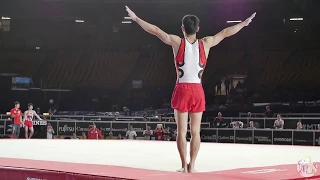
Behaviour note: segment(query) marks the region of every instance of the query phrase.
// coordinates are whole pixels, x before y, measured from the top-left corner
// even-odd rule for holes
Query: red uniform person
[[[39,116],[33,109],[33,105],[34,104],[30,103],[28,105],[28,109],[29,110],[25,111],[24,116],[24,123],[23,123],[25,131],[25,138],[27,139],[31,139],[32,136],[34,132],[33,123],[33,119],[35,115],[38,118],[36,119],[42,120]],[[30,134],[29,136],[28,130],[30,130]]]
[[[200,131],[202,114],[205,109],[205,97],[201,82],[202,74],[206,66],[206,60],[209,54],[210,48],[217,45],[225,38],[235,34],[250,23],[255,16],[255,13],[246,20],[238,24],[223,30],[219,33],[213,36],[209,36],[201,39],[197,39],[196,35],[199,30],[199,19],[193,15],[187,15],[182,18],[182,31],[185,38],[180,38],[179,36],[168,34],[158,27],[147,22],[138,17],[133,11],[126,7],[127,12],[131,19],[137,23],[147,32],[156,36],[166,44],[172,47],[175,59],[174,62],[176,67],[177,77],[176,87],[175,87],[172,98],[172,107],[174,110],[175,118],[177,125],[177,144],[181,160],[182,168],[177,171],[182,172],[194,172],[194,166],[200,145]],[[186,160],[187,148],[186,136],[188,125],[188,116],[190,116],[190,131],[191,135],[190,150],[190,160],[189,165]]]
[[[89,128],[88,135],[88,139],[102,139],[102,135],[99,129],[97,129],[95,123],[90,130]]]
[[[15,106],[13,109],[12,108],[10,112],[12,119],[13,117],[12,130],[12,138],[16,138],[15,139],[19,138],[20,133],[20,129],[22,126],[21,121],[22,123],[22,111],[18,108],[20,108],[20,103],[18,102],[14,102]]]
[[[158,126],[155,131],[155,136],[156,140],[163,140],[163,135],[164,131],[162,126],[160,127]]]

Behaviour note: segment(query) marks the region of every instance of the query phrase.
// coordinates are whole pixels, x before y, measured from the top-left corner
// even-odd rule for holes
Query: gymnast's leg
[[[187,142],[186,138],[188,125],[188,112],[182,112],[175,109],[174,112],[176,122],[177,126],[177,144],[178,150],[180,155],[181,163],[182,168],[176,171],[180,172],[184,172],[186,173],[188,172],[187,163]]]
[[[195,167],[195,163],[200,146],[201,141],[200,134],[201,122],[202,116],[202,112],[198,112],[196,113],[190,113],[190,131],[191,135],[190,148],[190,162],[188,166],[188,172],[192,173],[195,172],[194,165]]]

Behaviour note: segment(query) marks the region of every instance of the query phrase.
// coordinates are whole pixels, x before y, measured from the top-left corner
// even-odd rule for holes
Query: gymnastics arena
[[[320,50],[318,30],[320,26],[320,1],[314,0],[126,0],[48,0],[18,1],[2,0],[0,7],[0,180],[161,180],[165,179],[186,180],[277,180],[320,179],[320,81],[315,79],[320,76]]]

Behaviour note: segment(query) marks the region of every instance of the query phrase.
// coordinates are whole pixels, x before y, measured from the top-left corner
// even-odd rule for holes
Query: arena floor
[[[320,162],[320,157],[319,148],[315,147],[289,146],[263,145],[230,144],[212,143],[202,143],[197,161],[196,168],[199,173],[191,174],[176,173],[175,170],[180,168],[179,158],[175,142],[115,140],[20,140],[4,139],[0,141],[0,169],[3,168],[0,174],[4,172],[4,167],[16,168],[23,169],[44,170],[82,174],[105,177],[115,177],[127,179],[160,179],[174,177],[177,179],[211,179],[215,176],[214,180],[224,179],[228,180],[235,179],[298,179],[303,177],[297,172],[297,162],[305,157],[310,156],[314,162]],[[319,173],[316,173],[314,178],[318,177]]]

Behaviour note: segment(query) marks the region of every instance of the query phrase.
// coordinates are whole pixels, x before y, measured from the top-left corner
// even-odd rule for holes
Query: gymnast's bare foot
[[[188,168],[186,167],[183,168],[179,169],[178,168],[177,172],[186,173],[188,173]]]
[[[195,173],[198,172],[194,169],[194,165],[190,164],[188,164],[187,167],[189,173]]]

